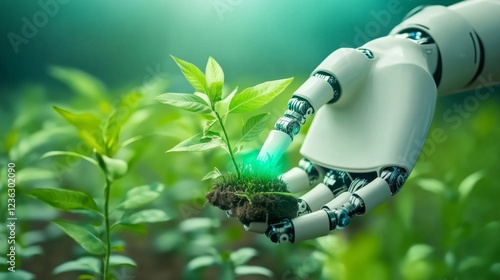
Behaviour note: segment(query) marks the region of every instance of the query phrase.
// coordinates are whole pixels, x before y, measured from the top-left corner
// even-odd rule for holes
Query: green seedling
[[[73,271],[81,272],[80,279],[117,279],[116,269],[124,266],[136,267],[135,261],[124,254],[123,242],[116,238],[116,230],[122,225],[133,228],[145,223],[165,222],[171,218],[161,209],[143,209],[143,207],[158,198],[164,187],[158,183],[136,187],[128,190],[118,205],[112,205],[110,195],[113,184],[128,173],[128,163],[116,156],[117,152],[134,141],[128,140],[120,142],[119,135],[123,126],[132,114],[142,97],[140,93],[133,93],[126,96],[116,105],[112,111],[101,118],[96,115],[88,113],[82,114],[76,114],[58,107],[53,107],[65,120],[75,127],[81,140],[89,147],[93,149],[93,157],[88,155],[71,151],[51,151],[44,154],[42,158],[57,156],[67,156],[85,160],[103,172],[103,181],[102,196],[95,198],[88,191],[66,189],[62,186],[57,188],[37,188],[29,190],[27,194],[59,210],[79,214],[81,221],[59,220],[52,222],[84,249],[86,253],[77,259],[63,263],[54,269],[53,273],[58,274]]]
[[[267,168],[253,164],[243,167],[239,164],[236,157],[243,149],[244,144],[255,140],[266,127],[269,113],[262,113],[252,116],[243,122],[239,139],[235,142],[228,132],[226,125],[227,120],[237,114],[253,112],[271,101],[282,92],[292,82],[292,78],[270,81],[259,84],[245,89],[239,93],[237,88],[227,94],[223,91],[224,83],[224,72],[215,59],[209,57],[204,73],[194,65],[178,58],[172,57],[181,70],[188,82],[193,86],[195,93],[166,93],[155,97],[159,102],[202,115],[206,119],[203,131],[171,148],[168,152],[178,152],[182,151],[193,152],[205,151],[218,148],[224,150],[228,155],[232,163],[233,170],[224,176],[217,167],[206,175],[202,180],[213,179],[215,183],[213,188],[207,195],[208,202],[224,210],[231,210],[245,224],[254,221],[278,221],[285,217],[269,213],[270,209],[276,209],[275,213],[286,208],[283,212],[288,218],[296,214],[296,200],[287,190],[286,185],[271,172],[264,172]]]

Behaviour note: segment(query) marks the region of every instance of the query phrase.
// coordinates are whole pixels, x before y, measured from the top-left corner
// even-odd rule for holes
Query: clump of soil
[[[286,184],[275,176],[256,176],[251,171],[243,174],[239,178],[235,175],[222,176],[216,179],[213,187],[211,191],[207,193],[206,197],[209,203],[223,210],[230,210],[239,221],[247,225],[252,222],[266,222],[269,224],[280,222],[284,219],[296,217],[298,209],[297,206],[297,199],[287,191]]]

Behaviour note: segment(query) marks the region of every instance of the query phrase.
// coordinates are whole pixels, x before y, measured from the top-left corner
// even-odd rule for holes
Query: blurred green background
[[[164,154],[174,145],[200,131],[203,121],[196,116],[153,102],[152,97],[164,92],[193,92],[169,54],[191,62],[203,69],[208,57],[213,56],[224,69],[227,89],[244,88],[264,81],[295,76],[294,83],[270,106],[263,109],[271,112],[271,120],[277,119],[284,111],[287,99],[322,59],[339,47],[354,47],[386,34],[414,7],[426,4],[448,5],[457,1],[311,1],[216,0],[206,1],[40,1],[18,2],[2,0],[0,9],[1,59],[0,91],[1,187],[0,216],[4,222],[6,213],[6,167],[8,162],[16,162],[18,181],[17,208],[21,226],[18,230],[21,260],[18,265],[37,279],[77,279],[77,274],[52,275],[52,270],[59,264],[82,255],[83,251],[49,222],[62,214],[33,199],[22,195],[22,191],[38,187],[57,187],[84,190],[99,197],[102,187],[102,175],[83,162],[61,157],[40,160],[40,156],[51,150],[74,150],[91,156],[91,151],[80,142],[74,130],[52,111],[53,105],[79,112],[108,113],[121,95],[140,90],[146,97],[122,131],[122,141],[138,135],[146,136],[117,155],[130,163],[130,173],[116,184],[111,196],[118,202],[129,187],[159,181],[167,187],[157,204],[171,216],[170,221],[120,232],[126,254],[137,262],[138,268],[120,271],[122,279],[216,279],[225,268],[219,265],[196,266],[192,261],[208,254],[224,256],[250,246],[248,264],[266,268],[273,272],[272,279],[500,279],[500,220],[497,201],[500,191],[495,175],[500,171],[499,86],[481,90],[489,98],[480,101],[473,92],[439,98],[430,136],[437,132],[445,137],[429,138],[412,176],[396,198],[353,222],[350,228],[301,244],[275,246],[262,236],[244,232],[237,221],[226,219],[220,211],[204,205],[204,194],[210,185],[199,180],[215,166],[226,169],[227,156],[217,151],[204,154]],[[300,136],[283,161],[283,170],[297,164]],[[6,231],[4,227],[0,232],[0,261],[6,248]],[[249,275],[237,279],[270,279],[264,276]],[[11,275],[0,274],[0,279],[13,279]],[[236,123],[231,133],[238,133]]]

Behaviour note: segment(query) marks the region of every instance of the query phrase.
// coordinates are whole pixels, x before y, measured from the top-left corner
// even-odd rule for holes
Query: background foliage
[[[110,204],[116,207],[133,187],[161,182],[165,189],[147,208],[159,208],[167,214],[168,221],[145,225],[125,226],[118,231],[114,247],[137,262],[137,268],[124,267],[113,272],[117,279],[226,279],[251,272],[261,275],[237,276],[241,279],[268,279],[271,271],[274,279],[496,279],[500,277],[500,222],[497,199],[500,193],[496,176],[500,167],[499,86],[439,99],[431,132],[418,163],[409,180],[397,197],[370,213],[356,219],[349,228],[315,240],[293,245],[275,246],[262,236],[244,232],[240,224],[205,204],[204,195],[211,185],[199,180],[215,166],[228,168],[231,164],[223,150],[189,154],[163,152],[202,130],[206,120],[154,102],[153,97],[165,92],[187,92],[192,90],[168,55],[172,54],[202,66],[212,55],[224,69],[227,88],[252,86],[261,82],[286,77],[296,77],[288,89],[259,113],[270,112],[269,120],[275,120],[283,113],[289,96],[324,57],[339,47],[359,45],[372,38],[385,35],[414,7],[432,1],[319,1],[313,4],[301,1],[282,2],[213,0],[209,1],[152,1],[147,5],[139,1],[47,1],[19,3],[2,1],[1,17],[0,136],[0,221],[6,219],[6,165],[15,161],[17,171],[18,265],[24,272],[15,273],[19,279],[76,279],[79,273],[69,272],[53,275],[53,270],[62,263],[86,256],[85,251],[50,221],[62,219],[89,226],[79,213],[63,213],[27,195],[30,190],[41,188],[61,188],[88,192],[101,206],[104,175],[87,161],[62,156],[40,159],[46,152],[57,150],[73,151],[92,157],[93,151],[51,106],[55,106],[78,113],[92,113],[100,117],[108,116],[121,98],[130,92],[141,92],[144,96],[120,131],[120,142],[130,141],[126,149],[119,149],[114,156],[128,163],[128,173],[113,184]],[[298,150],[305,128],[282,161],[282,170],[295,166],[300,158]],[[6,228],[0,228],[0,279],[13,279],[11,274],[5,274]],[[241,124],[227,123],[229,134],[240,135]],[[26,39],[16,47],[8,37],[12,32]],[[263,132],[254,147],[256,151],[266,136]],[[441,1],[445,6],[455,1]]]

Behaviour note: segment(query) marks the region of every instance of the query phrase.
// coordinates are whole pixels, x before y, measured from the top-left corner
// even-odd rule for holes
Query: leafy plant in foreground
[[[83,256],[75,260],[64,263],[53,269],[55,274],[71,271],[86,272],[79,279],[115,279],[112,269],[123,266],[136,266],[135,261],[125,255],[113,254],[124,250],[117,240],[112,240],[112,234],[118,225],[126,225],[135,226],[142,223],[150,223],[166,221],[170,219],[164,211],[157,209],[138,210],[143,206],[158,198],[164,187],[159,183],[135,187],[129,190],[120,204],[114,207],[110,205],[110,194],[113,183],[128,172],[128,163],[115,157],[116,153],[134,140],[129,140],[119,143],[119,134],[122,127],[133,112],[134,108],[141,98],[141,94],[133,93],[124,97],[108,116],[101,119],[93,114],[76,114],[58,107],[53,107],[64,119],[75,127],[81,140],[94,150],[95,159],[80,153],[69,151],[55,151],[47,152],[42,158],[57,156],[69,156],[83,159],[100,169],[104,175],[104,184],[103,195],[101,199],[95,199],[88,193],[83,191],[55,188],[38,188],[27,191],[28,195],[32,196],[60,210],[79,213],[87,220],[84,225],[64,220],[53,221],[57,226],[80,245],[84,250],[92,256]]]
[[[205,74],[194,65],[178,58],[172,57],[181,70],[187,80],[195,90],[195,94],[183,93],[166,93],[155,97],[159,102],[202,115],[207,118],[203,131],[180,143],[166,152],[178,152],[185,151],[192,152],[205,151],[220,147],[227,152],[232,162],[237,177],[241,177],[241,172],[235,156],[242,150],[243,144],[255,140],[260,133],[265,129],[269,115],[269,113],[263,113],[255,115],[246,120],[242,128],[239,140],[235,142],[230,139],[226,126],[226,121],[230,115],[241,113],[247,113],[257,110],[271,101],[282,92],[292,82],[293,78],[265,82],[245,89],[237,94],[238,87],[227,95],[223,94],[224,78],[224,72],[218,63],[211,56],[208,60],[206,67]],[[202,179],[214,179],[221,176],[221,172],[216,168]]]
[[[225,251],[220,252],[213,250],[206,254],[197,257],[193,259],[186,265],[185,274],[188,279],[192,279],[202,269],[208,267],[218,266],[221,268],[220,279],[234,279],[236,275],[240,276],[253,275],[262,275],[271,278],[274,274],[268,269],[260,266],[246,265],[247,262],[258,254],[256,249],[247,247],[230,252]]]
[[[247,224],[253,221],[266,222],[277,222],[284,218],[293,217],[296,213],[296,199],[287,192],[286,185],[273,174],[258,164],[254,164],[242,171],[236,159],[236,154],[242,150],[244,143],[254,140],[266,127],[269,113],[256,114],[245,121],[241,131],[240,139],[235,143],[229,135],[226,126],[227,119],[234,114],[251,112],[270,102],[291,83],[292,78],[265,82],[237,93],[237,88],[227,95],[223,95],[224,75],[223,70],[213,58],[209,57],[204,75],[195,65],[177,58],[172,57],[180,68],[187,80],[195,90],[195,94],[183,93],[165,93],[155,98],[159,101],[191,112],[199,113],[207,118],[203,131],[180,143],[166,152],[175,152],[184,151],[193,152],[210,150],[216,148],[221,148],[227,152],[233,164],[235,175],[231,174],[218,179],[223,174],[216,168],[207,174],[202,180],[211,179],[216,179],[214,187],[207,195],[208,201],[212,204],[224,210],[230,210],[242,223]],[[276,215],[269,212],[273,208]]]

